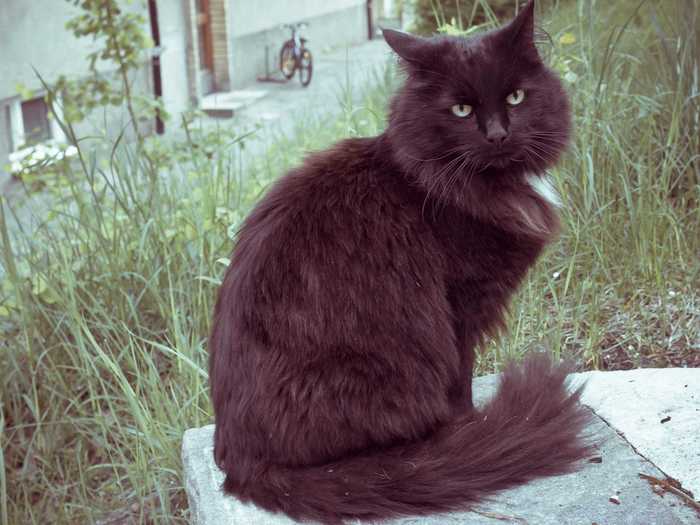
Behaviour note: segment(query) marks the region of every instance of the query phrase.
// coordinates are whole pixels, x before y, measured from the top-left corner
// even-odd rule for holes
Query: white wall
[[[65,0],[0,0],[0,100],[17,94],[16,84],[22,84],[33,90],[41,89],[41,84],[33,70],[32,65],[47,82],[53,82],[61,74],[76,76],[88,74],[87,54],[98,47],[90,37],[76,38],[64,25],[80,10]]]
[[[366,0],[267,0],[254,2],[250,0],[230,0],[228,7],[229,29],[231,37],[235,38],[258,32],[266,29],[275,28],[281,24],[292,23],[304,20],[361,5],[366,5]]]
[[[173,118],[175,123],[178,123],[177,113],[184,111],[190,106],[190,98],[188,76],[187,53],[188,18],[186,13],[187,3],[179,0],[158,0],[158,14],[162,51],[161,58],[161,70],[163,94],[163,100],[166,108]]]
[[[72,78],[89,75],[87,55],[99,47],[90,37],[77,38],[65,27],[65,23],[81,11],[66,0],[0,0],[0,102],[18,95],[17,85],[25,86],[32,91],[41,91],[42,85],[33,70],[34,67],[48,83],[52,83],[62,74]],[[177,122],[177,114],[190,106],[189,86],[187,76],[187,51],[186,2],[182,0],[157,0],[162,49],[161,68],[164,103]],[[128,1],[122,0],[121,4],[126,8],[140,11],[146,20],[143,31],[150,36],[150,27],[145,0]],[[146,63],[143,77],[147,79],[146,85],[140,84],[150,91],[151,65]],[[98,69],[105,70],[114,65],[98,63]],[[0,126],[0,134],[5,129]]]
[[[258,10],[246,9],[247,0],[229,0],[227,16],[229,31],[230,75],[232,88],[239,88],[255,84],[256,78],[266,73],[265,51],[268,50],[268,68],[274,74],[278,67],[279,50],[282,43],[290,37],[289,29],[280,29],[280,25],[302,21],[309,21],[309,27],[302,30],[302,35],[309,40],[308,48],[317,56],[327,48],[352,45],[367,40],[368,34],[366,0],[258,0]]]
[[[18,91],[19,84],[40,95],[43,93],[42,85],[33,68],[51,85],[62,74],[72,78],[79,78],[89,74],[87,55],[101,46],[89,37],[76,38],[64,25],[81,11],[66,0],[0,0],[0,177],[7,161],[11,143],[22,143],[21,113],[17,122],[20,97]],[[188,80],[187,56],[188,20],[185,11],[187,4],[186,0],[157,0],[161,39],[161,70],[164,104],[173,118],[171,125],[177,125],[180,113],[190,107],[190,86]],[[97,111],[77,127],[78,134],[97,134],[103,131],[118,132],[127,125],[125,111],[109,107],[107,112]],[[152,94],[152,72],[149,62],[132,76],[135,93]],[[121,5],[130,10],[138,10],[145,17],[144,32],[150,36],[150,24],[145,0],[120,0]],[[98,70],[107,71],[115,66],[111,63],[103,64],[98,63]],[[14,118],[13,126],[6,126],[8,108]]]

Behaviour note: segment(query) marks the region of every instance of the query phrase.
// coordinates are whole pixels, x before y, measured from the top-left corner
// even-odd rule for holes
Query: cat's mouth
[[[513,151],[502,151],[488,156],[482,157],[481,162],[484,170],[490,167],[503,168],[519,163],[523,162],[523,159]]]
[[[507,167],[512,161],[509,157],[499,156],[487,161],[486,165],[501,168]]]

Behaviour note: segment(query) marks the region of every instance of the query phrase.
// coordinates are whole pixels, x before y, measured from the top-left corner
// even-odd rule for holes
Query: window
[[[48,140],[52,138],[51,126],[49,120],[48,113],[49,113],[47,105],[43,97],[33,99],[21,102],[21,109],[24,132],[24,143],[25,147],[34,145]]]
[[[0,106],[0,140],[4,134],[7,138],[0,146],[0,151],[5,150],[10,154],[5,158],[6,153],[0,154],[0,166],[9,160],[11,173],[19,173],[28,167],[39,166],[43,167],[54,161],[73,156],[77,153],[76,147],[65,145],[65,137],[57,120],[49,117],[49,108],[43,96],[36,92],[34,98],[23,101],[18,97],[4,101]],[[54,107],[60,112],[60,103]]]
[[[42,92],[38,92],[30,99],[22,100],[18,97],[5,100],[0,106],[0,133],[7,134],[11,151],[17,151],[44,143],[57,142],[65,142],[65,137],[56,119],[49,117],[50,110]],[[54,107],[58,113],[58,117],[61,117],[60,97],[57,97],[57,103]]]

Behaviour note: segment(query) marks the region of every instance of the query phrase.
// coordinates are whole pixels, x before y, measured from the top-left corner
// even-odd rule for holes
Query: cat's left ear
[[[499,31],[502,41],[515,51],[528,55],[534,53],[534,57],[537,57],[537,51],[534,42],[534,8],[535,0],[530,0],[520,11],[516,17]]]
[[[424,38],[400,31],[389,29],[383,29],[382,33],[385,40],[392,49],[407,63],[417,65],[425,61],[427,52],[431,46],[429,41]]]

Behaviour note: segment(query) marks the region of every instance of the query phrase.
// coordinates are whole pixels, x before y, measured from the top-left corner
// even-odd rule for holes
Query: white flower
[[[572,84],[574,83],[578,80],[578,76],[575,72],[571,71],[567,71],[564,76],[564,80]]]

